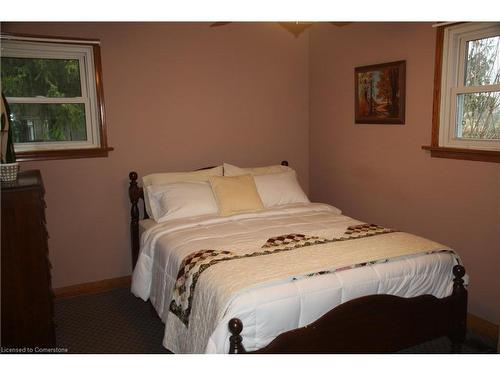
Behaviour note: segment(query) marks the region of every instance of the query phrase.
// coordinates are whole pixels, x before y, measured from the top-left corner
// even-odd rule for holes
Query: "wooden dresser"
[[[49,348],[55,346],[55,338],[53,318],[53,295],[51,287],[50,263],[48,257],[48,235],[45,225],[45,212],[44,189],[41,176],[38,170],[19,172],[18,181],[1,184],[1,346],[5,348]]]

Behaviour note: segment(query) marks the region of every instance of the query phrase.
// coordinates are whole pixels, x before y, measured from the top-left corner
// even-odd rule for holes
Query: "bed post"
[[[132,171],[129,174],[130,183],[129,188],[129,196],[131,204],[131,221],[130,225],[131,237],[132,267],[133,270],[137,261],[139,250],[139,212],[138,203],[140,196],[140,189],[137,184],[137,180],[138,176],[137,173]]]
[[[230,345],[229,354],[245,354],[246,352],[242,344],[242,338],[240,334],[243,328],[241,320],[237,318],[233,318],[228,322],[229,331],[231,332],[230,341]]]
[[[452,295],[453,299],[452,306],[453,318],[452,325],[452,332],[449,337],[452,343],[452,353],[461,353],[462,345],[465,339],[466,331],[467,305],[467,291],[465,287],[463,278],[465,274],[465,268],[461,265],[455,265],[453,268],[453,275],[455,276],[453,280],[453,290]]]

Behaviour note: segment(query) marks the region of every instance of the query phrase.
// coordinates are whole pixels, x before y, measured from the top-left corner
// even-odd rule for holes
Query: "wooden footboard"
[[[441,336],[447,336],[451,339],[453,352],[460,352],[462,344],[465,338],[467,305],[467,291],[463,285],[464,267],[459,264],[453,267],[454,283],[452,296],[440,299],[430,295],[425,295],[412,298],[405,298],[389,295],[370,295],[349,301],[334,308],[314,322],[304,327],[285,332],[277,337],[267,346],[254,352],[246,352],[240,334],[243,328],[242,322],[236,318],[229,320],[230,340],[230,354],[256,353],[260,354],[268,353],[390,353],[410,347]]]

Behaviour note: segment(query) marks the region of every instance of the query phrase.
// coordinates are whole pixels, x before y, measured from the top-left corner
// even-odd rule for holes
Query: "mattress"
[[[145,300],[149,298],[165,325],[164,347],[175,352],[198,353],[227,353],[229,349],[229,334],[227,323],[232,317],[237,317],[243,321],[243,344],[247,350],[255,350],[265,346],[281,333],[309,324],[336,306],[352,299],[371,294],[389,294],[405,297],[430,294],[442,299],[452,293],[452,268],[458,261],[452,253],[441,252],[404,257],[393,261],[303,278],[294,278],[257,286],[240,292],[234,295],[221,318],[210,324],[199,323],[201,328],[186,338],[180,338],[169,328],[176,317],[168,312],[176,279],[182,261],[188,254],[201,249],[234,249],[247,247],[253,243],[285,233],[306,233],[319,236],[341,233],[347,225],[357,224],[361,222],[343,215],[334,207],[322,204],[309,203],[288,205],[259,212],[222,218],[214,215],[174,220],[159,224],[146,220],[141,221],[141,252],[133,275],[132,293]]]

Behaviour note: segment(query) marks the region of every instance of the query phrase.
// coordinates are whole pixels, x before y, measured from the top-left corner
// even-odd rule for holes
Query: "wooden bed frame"
[[[446,335],[451,341],[452,353],[459,353],[466,335],[467,293],[463,279],[466,270],[460,264],[453,267],[453,291],[450,296],[440,299],[430,295],[424,295],[411,298],[404,298],[391,295],[370,295],[351,300],[334,308],[312,323],[304,327],[282,333],[265,347],[253,352],[247,352],[243,346],[241,334],[244,325],[237,317],[229,320],[230,340],[230,354],[261,353],[391,353]],[[139,242],[139,199],[144,200],[143,189],[137,183],[138,176],[136,172],[129,172],[130,181],[129,194],[131,205],[131,224],[130,222],[133,268],[137,261],[140,247]],[[143,219],[149,218],[144,206]],[[288,161],[282,161],[282,165],[288,165]]]

